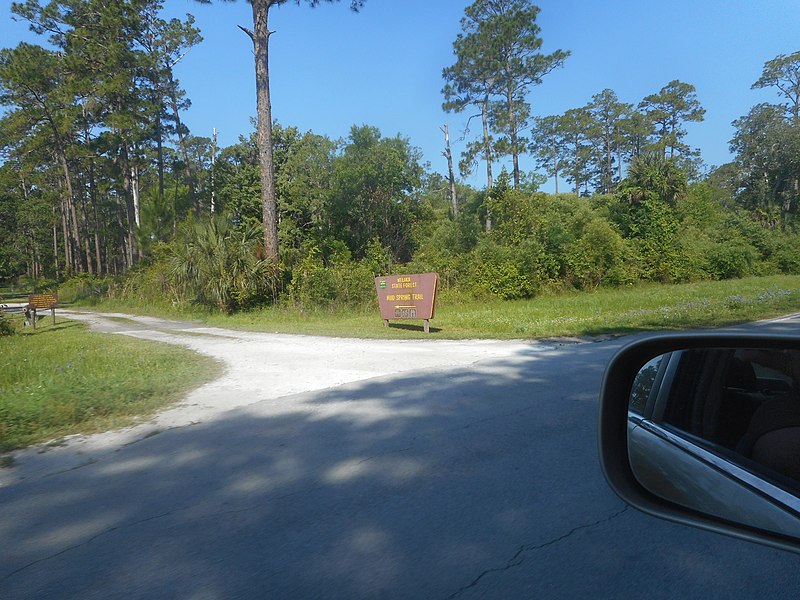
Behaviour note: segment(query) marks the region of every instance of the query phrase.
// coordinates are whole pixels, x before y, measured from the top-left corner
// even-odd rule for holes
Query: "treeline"
[[[33,0],[11,5],[15,17],[29,22],[31,30],[47,39],[48,47],[26,43],[0,50],[0,104],[6,107],[0,126],[3,245],[0,251],[0,278],[15,274],[23,263],[29,277],[61,277],[76,273],[121,274],[145,257],[148,233],[142,230],[147,211],[158,213],[169,211],[177,217],[209,210],[206,179],[213,150],[210,140],[191,137],[180,116],[190,104],[172,70],[190,48],[202,39],[192,19],[161,19],[162,2],[150,0],[132,0],[110,3],[97,0],[40,3]]]
[[[48,47],[26,44],[0,51],[0,101],[6,108],[0,126],[0,282],[24,277],[40,283],[73,277],[72,291],[206,304],[227,311],[275,302],[330,306],[372,301],[372,275],[393,270],[438,271],[448,287],[505,298],[530,298],[546,289],[622,285],[644,280],[670,282],[800,271],[800,246],[796,235],[800,177],[800,52],[769,60],[754,87],[774,88],[778,102],[758,105],[735,123],[734,161],[703,175],[700,153],[685,143],[686,123],[702,120],[704,111],[693,86],[676,80],[634,105],[620,101],[612,90],[600,91],[586,106],[549,116],[531,116],[529,94],[550,70],[568,66],[569,51],[541,54],[536,8],[527,0],[478,0],[468,7],[454,49],[454,64],[444,69],[444,109],[459,112],[476,109],[482,129],[461,155],[462,175],[483,161],[488,179],[482,191],[459,182],[453,173],[433,174],[409,139],[386,136],[370,125],[356,125],[343,141],[271,122],[279,256],[277,263],[265,253],[258,136],[242,136],[237,144],[218,150],[214,139],[192,136],[180,118],[189,103],[172,69],[201,38],[192,18],[163,20],[160,1],[136,0],[109,4],[98,0],[40,3],[30,0],[12,9],[50,42]],[[546,176],[519,170],[519,157],[530,154],[547,176],[569,184],[570,194],[537,192]],[[509,170],[495,171],[507,156]]]

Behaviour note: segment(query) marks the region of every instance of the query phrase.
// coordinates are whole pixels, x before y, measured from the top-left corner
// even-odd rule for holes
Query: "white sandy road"
[[[291,396],[305,392],[324,390],[348,383],[418,370],[467,366],[486,359],[522,357],[549,348],[553,344],[482,340],[451,341],[445,340],[367,340],[245,332],[201,326],[190,323],[121,314],[59,311],[60,316],[89,323],[93,330],[112,334],[125,335],[181,345],[221,361],[226,369],[220,378],[191,392],[184,400],[141,423],[125,429],[87,436],[77,435],[12,453],[11,468],[0,468],[0,487],[25,479],[64,471],[102,460],[120,448],[164,430],[206,422],[229,410],[258,403],[261,411],[265,409],[278,413],[295,409]]]

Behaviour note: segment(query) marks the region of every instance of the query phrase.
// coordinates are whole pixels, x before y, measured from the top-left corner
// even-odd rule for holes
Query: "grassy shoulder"
[[[449,292],[441,293],[430,336],[423,333],[420,321],[394,321],[387,329],[375,308],[332,312],[327,310],[300,311],[287,308],[270,308],[227,316],[200,310],[178,310],[152,302],[145,305],[104,301],[92,307],[97,310],[128,312],[202,321],[206,324],[242,330],[384,339],[529,339],[568,336],[615,335],[634,332],[718,327],[800,311],[800,276],[776,276],[678,285],[641,285],[627,288],[545,295],[525,302],[479,301]],[[122,427],[179,399],[193,388],[216,377],[222,367],[212,360],[183,348],[121,336],[91,333],[81,324],[60,318],[53,324],[48,313],[34,331],[26,329],[20,335],[0,337],[0,452],[80,432],[85,433]]]
[[[528,339],[571,336],[615,335],[643,331],[675,330],[720,327],[800,311],[800,276],[775,276],[673,285],[643,284],[629,287],[543,295],[531,300],[508,301],[492,300],[481,301],[449,291],[440,293],[435,319],[431,323],[431,335],[424,334],[421,321],[392,321],[387,329],[380,318],[376,302],[373,308],[336,311],[321,309],[313,310],[273,307],[227,315],[197,309],[177,311],[166,305],[160,307],[153,303],[145,305],[104,301],[92,308],[199,320],[211,325],[243,330],[382,339]]]
[[[223,368],[213,360],[180,347],[121,336],[91,333],[80,323],[57,319],[55,326],[48,315],[37,324],[37,331],[26,331],[18,335],[0,337],[0,452],[77,433],[87,433],[112,429],[131,424],[138,417],[148,415],[181,398],[190,390],[216,377]]]

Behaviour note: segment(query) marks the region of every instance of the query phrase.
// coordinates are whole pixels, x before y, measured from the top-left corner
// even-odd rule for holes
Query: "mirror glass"
[[[800,350],[714,347],[680,350],[659,356],[645,363],[632,383],[629,405],[628,450],[632,471],[641,484],[653,493],[682,505],[726,519],[785,533],[785,525],[775,525],[787,511],[795,522],[799,522],[800,499]]]

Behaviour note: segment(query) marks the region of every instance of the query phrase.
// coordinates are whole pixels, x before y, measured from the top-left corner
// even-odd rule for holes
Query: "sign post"
[[[29,310],[32,311],[31,323],[35,331],[37,316],[36,314],[38,309],[50,309],[54,325],[56,324],[55,309],[58,304],[58,294],[46,293],[44,294],[33,294],[29,296],[28,305],[26,311],[26,317]]]
[[[375,282],[381,315],[387,327],[390,319],[420,319],[424,321],[424,332],[429,334],[430,328],[429,321],[434,318],[439,277],[437,273],[425,273],[421,274],[397,275],[376,277]]]

